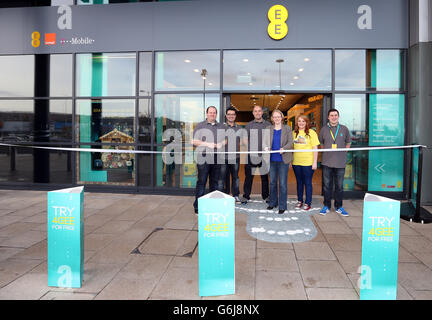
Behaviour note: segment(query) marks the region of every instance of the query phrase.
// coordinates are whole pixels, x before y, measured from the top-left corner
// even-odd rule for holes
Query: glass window
[[[139,139],[137,140],[141,143],[151,143],[151,130],[152,124],[151,103],[151,99],[140,99],[139,101],[138,122],[139,120],[138,133]]]
[[[367,50],[367,88],[383,91],[396,91],[403,90],[404,85],[403,76],[404,52],[401,50]]]
[[[35,104],[34,100],[0,100],[0,141],[17,142],[28,142],[34,140],[34,116]],[[38,112],[43,112],[47,109],[48,115],[38,114],[42,118],[46,117],[49,124],[49,139],[43,141],[48,142],[71,142],[72,136],[72,100],[41,100],[38,101],[46,104],[48,108],[42,107]]]
[[[335,90],[365,90],[366,82],[366,67],[365,50],[335,50]]]
[[[0,146],[0,183],[8,182],[43,183],[72,183],[72,177],[71,152],[54,150],[43,150],[39,149],[37,153],[33,148],[13,147]],[[34,175],[35,165],[37,168],[39,164],[44,168],[44,172],[42,175],[40,169],[38,172],[43,181],[36,181]],[[45,166],[47,159],[49,163],[48,167]]]
[[[152,80],[152,53],[150,52],[141,52],[139,58],[139,95],[142,96],[150,96],[151,94],[152,88],[151,84]]]
[[[78,142],[83,143],[95,142],[110,143],[135,143],[134,127],[135,113],[135,100],[129,99],[110,99],[93,99],[91,100],[76,100],[76,106],[77,122],[78,129],[76,133]]]
[[[162,136],[163,132],[168,129],[177,129],[182,133],[183,141],[191,141],[193,134],[193,130],[197,123],[203,121],[205,118],[205,111],[208,106],[215,106],[220,116],[219,99],[219,94],[205,94],[205,103],[203,94],[157,94],[155,97],[155,111],[156,143],[159,144],[163,143]]]
[[[71,142],[72,138],[72,100],[50,100],[50,132],[51,136],[50,141],[53,142]]]
[[[183,51],[181,52],[157,52],[155,56],[155,90],[159,91],[182,90],[203,90],[205,85],[205,90],[218,90],[220,79],[220,55],[219,51]],[[205,80],[201,75],[204,69],[206,70]]]
[[[367,117],[366,98],[365,94],[335,94],[335,105],[340,114],[340,123],[348,127],[350,131],[352,140],[352,146],[367,146],[368,140],[366,121]],[[346,190],[367,190],[368,186],[368,151],[351,151],[347,153],[347,163],[345,171],[344,188]]]
[[[35,64],[33,55],[18,55],[14,56],[0,56],[0,97],[34,97],[34,72]]]
[[[18,142],[27,142],[33,140],[32,136],[34,119],[34,100],[0,100],[0,141],[5,141],[13,143]]]
[[[241,51],[224,51],[224,90],[320,90],[331,90],[331,50],[243,50]]]
[[[369,140],[371,146],[397,146],[404,145],[404,104],[405,96],[401,94],[371,94],[369,98]],[[394,150],[383,150],[369,151],[369,183],[368,190],[373,191],[403,191],[403,179],[404,151],[396,149]]]
[[[138,185],[141,186],[151,186],[151,182],[152,170],[151,162],[153,157],[151,154],[143,154],[139,153],[141,154],[136,154],[137,160],[139,167]],[[145,151],[149,151],[152,149],[149,147],[139,147],[138,150]]]
[[[193,131],[197,123],[205,120],[205,111],[204,104],[207,107],[212,105],[216,107],[220,114],[220,102],[218,94],[206,94],[204,103],[202,94],[157,94],[155,97],[155,111],[156,141],[159,146],[156,151],[164,151],[167,144],[175,142],[175,135],[163,137],[167,129],[177,129],[182,137],[183,149],[182,160],[182,164],[165,162],[161,154],[157,154],[155,158],[156,186],[191,188],[195,187],[197,176],[196,165],[194,162],[193,147],[191,143],[193,135]]]
[[[88,54],[76,54],[76,88],[77,96],[92,96],[96,97],[105,96],[135,96],[136,76],[136,53],[92,53]]]
[[[68,54],[60,54],[56,55],[50,55],[50,96],[55,97],[72,96],[72,55]]]
[[[33,182],[33,150],[30,148],[24,148],[12,147],[0,146],[0,183],[7,182]]]

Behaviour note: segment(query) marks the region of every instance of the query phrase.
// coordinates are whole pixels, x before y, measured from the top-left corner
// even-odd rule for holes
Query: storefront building
[[[173,140],[162,133],[173,127],[181,132],[185,158],[189,160],[193,150],[189,143],[195,124],[205,119],[205,107],[215,105],[222,121],[227,107],[233,105],[239,110],[238,121],[243,124],[251,120],[254,103],[262,105],[267,115],[277,107],[285,113],[287,124],[292,125],[296,115],[306,113],[317,131],[326,123],[327,111],[334,106],[340,111],[342,122],[351,130],[353,147],[378,146],[402,146],[412,144],[431,145],[431,70],[432,7],[427,1],[389,0],[360,1],[354,0],[306,0],[264,1],[260,0],[216,1],[209,0],[130,3],[96,5],[97,1],[80,1],[67,5],[0,9],[0,144],[0,187],[5,188],[53,189],[65,186],[85,185],[87,191],[143,193],[193,194],[196,178],[195,163],[187,161],[183,164],[165,164],[160,153],[128,153],[127,150],[161,151]],[[359,197],[368,191],[400,199],[408,198],[412,190],[411,149],[380,151],[357,151],[349,153],[345,181],[346,197]],[[432,202],[430,156],[426,150],[423,171],[423,203]],[[125,153],[87,152],[34,149],[16,145],[103,149],[124,149]]]

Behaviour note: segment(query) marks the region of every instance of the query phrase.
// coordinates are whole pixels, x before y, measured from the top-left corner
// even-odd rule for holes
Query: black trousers
[[[252,175],[252,169],[255,168],[260,168],[262,164],[254,165],[249,163],[245,165],[245,179],[244,183],[243,188],[244,197],[248,199],[250,198],[250,195],[252,190],[252,186],[254,175]],[[269,183],[268,174],[266,173],[267,174],[259,175],[261,178],[261,184],[262,188],[261,193],[263,199],[267,199],[269,196]]]

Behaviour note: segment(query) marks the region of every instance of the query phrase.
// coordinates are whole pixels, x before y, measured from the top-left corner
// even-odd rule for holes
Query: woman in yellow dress
[[[312,151],[314,152],[294,152],[294,156],[292,166],[296,177],[297,185],[297,203],[296,208],[301,208],[304,210],[310,210],[312,198],[312,179],[314,172],[317,168],[317,164],[318,152]],[[293,132],[294,146],[294,150],[304,149],[302,150],[317,149],[319,144],[318,136],[314,130],[310,128],[310,121],[308,117],[304,115],[299,115],[296,120],[295,130]],[[303,200],[304,189],[306,189],[306,199]]]

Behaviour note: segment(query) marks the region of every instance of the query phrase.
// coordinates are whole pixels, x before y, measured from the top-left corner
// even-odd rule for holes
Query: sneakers
[[[348,217],[349,216],[348,211],[347,213],[343,207],[339,207],[341,208],[336,209],[336,213],[337,213],[344,217]]]
[[[235,196],[235,202],[237,203],[241,203],[242,202],[239,197],[240,196]]]
[[[311,208],[311,206],[307,204],[304,204],[304,205],[302,209],[306,211],[309,211]]]
[[[303,206],[303,202],[302,201],[298,201],[295,207],[295,208],[299,209]]]
[[[330,212],[329,208],[326,206],[324,206],[319,213],[322,215],[325,215]]]

